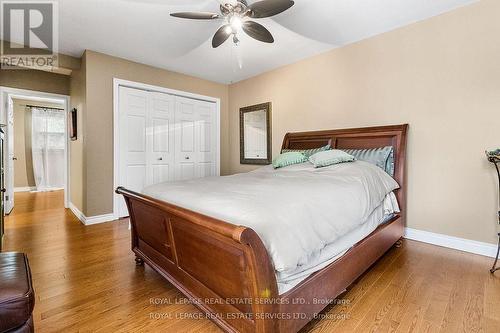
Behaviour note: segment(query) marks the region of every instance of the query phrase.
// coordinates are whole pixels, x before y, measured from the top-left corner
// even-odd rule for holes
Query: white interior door
[[[14,207],[14,115],[13,100],[9,95],[7,102],[7,122],[6,145],[6,152],[4,161],[5,165],[5,188],[6,190],[4,198],[5,202],[5,214],[10,214]]]
[[[175,126],[175,167],[175,180],[185,180],[216,175],[216,157],[217,147],[216,132],[217,128],[216,123],[215,103],[213,103],[180,97],[176,97]]]

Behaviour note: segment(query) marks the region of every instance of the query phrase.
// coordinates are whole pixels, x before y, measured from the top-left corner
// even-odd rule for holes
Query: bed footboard
[[[273,332],[277,330],[277,321],[264,314],[276,313],[276,303],[268,300],[278,299],[277,283],[272,263],[262,242],[255,232],[248,228],[237,226],[190,211],[119,187],[116,192],[124,196],[130,215],[132,238],[132,249],[140,262],[141,259],[168,280],[224,330],[228,332]]]

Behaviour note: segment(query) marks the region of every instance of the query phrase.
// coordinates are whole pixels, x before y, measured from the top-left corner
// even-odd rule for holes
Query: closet
[[[163,182],[192,179],[217,175],[217,164],[218,148],[217,132],[218,128],[216,103],[196,99],[120,86],[119,91],[118,124],[119,154],[119,166],[118,185],[136,191],[141,191],[144,187]],[[119,217],[128,216],[124,202],[121,198],[119,208]]]

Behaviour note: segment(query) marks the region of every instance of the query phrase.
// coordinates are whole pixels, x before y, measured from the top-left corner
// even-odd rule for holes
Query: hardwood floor
[[[218,328],[207,319],[196,319],[200,314],[195,307],[189,304],[177,290],[148,267],[136,267],[130,248],[128,220],[84,227],[70,211],[63,209],[63,192],[44,193],[17,193],[15,197],[16,205],[14,211],[6,220],[5,251],[22,251],[28,254],[32,271],[36,297],[36,303],[34,315],[37,332],[219,332]],[[323,319],[310,323],[303,332],[500,332],[500,272],[495,276],[488,273],[492,259],[406,240],[402,248],[394,248],[376,264],[332,306],[322,313]]]

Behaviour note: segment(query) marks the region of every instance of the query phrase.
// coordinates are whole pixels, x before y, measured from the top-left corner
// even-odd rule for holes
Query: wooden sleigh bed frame
[[[260,238],[252,229],[216,219],[122,188],[117,188],[117,193],[124,195],[130,214],[132,242],[132,250],[136,255],[136,264],[148,264],[177,288],[222,329],[227,332],[297,332],[328,305],[324,301],[314,303],[312,299],[332,301],[396,243],[404,234],[406,202],[405,157],[408,125],[333,130],[286,134],[282,149],[305,149],[321,147],[329,143],[336,149],[357,149],[393,146],[395,154],[395,178],[401,187],[396,193],[401,212],[353,247],[346,254],[325,268],[313,274],[285,294],[279,296],[274,267]]]

